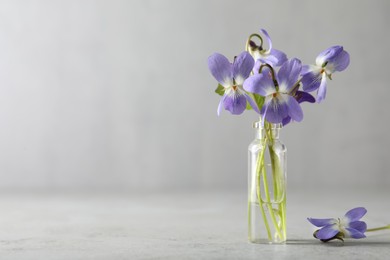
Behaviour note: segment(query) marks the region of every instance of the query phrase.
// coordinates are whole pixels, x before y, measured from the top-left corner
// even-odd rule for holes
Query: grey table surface
[[[137,193],[111,192],[1,192],[0,197],[0,259],[189,259],[390,259],[390,230],[368,233],[365,239],[340,242],[322,243],[312,237],[313,227],[307,222],[306,217],[340,217],[349,209],[356,206],[364,206],[369,210],[364,219],[370,227],[380,226],[390,223],[390,204],[388,200],[390,192],[386,190],[374,190],[358,189],[327,192],[323,191],[301,189],[288,191],[287,222],[288,242],[284,245],[252,244],[247,242],[247,214],[246,191],[235,190],[197,191],[180,191]]]

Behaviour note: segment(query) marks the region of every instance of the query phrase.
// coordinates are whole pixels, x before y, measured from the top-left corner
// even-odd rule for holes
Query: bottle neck
[[[255,122],[253,125],[253,126],[256,130],[256,134],[255,138],[258,139],[264,139],[267,137],[268,139],[272,139],[271,138],[274,140],[279,139],[279,133],[281,128],[281,124],[277,124],[265,123],[264,125],[260,122]]]

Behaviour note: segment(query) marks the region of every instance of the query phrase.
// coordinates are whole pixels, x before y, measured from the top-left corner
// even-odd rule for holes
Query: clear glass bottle
[[[248,164],[248,175],[248,237],[250,242],[255,243],[284,243],[286,240],[286,159],[287,151],[285,145],[280,142],[279,138],[280,124],[275,124],[255,122],[253,127],[257,130],[255,140],[249,145]]]

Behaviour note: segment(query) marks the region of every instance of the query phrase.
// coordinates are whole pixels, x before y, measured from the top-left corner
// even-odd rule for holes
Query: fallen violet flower
[[[377,228],[367,229],[367,226],[365,222],[360,220],[366,213],[368,211],[363,207],[358,207],[350,210],[341,218],[336,219],[332,218],[321,219],[311,218],[307,218],[309,222],[316,226],[321,228],[315,231],[313,234],[314,237],[321,240],[323,242],[327,242],[336,239],[344,241],[344,238],[351,238],[358,239],[366,237],[365,232],[382,230],[386,229],[390,229],[390,225],[385,226]]]

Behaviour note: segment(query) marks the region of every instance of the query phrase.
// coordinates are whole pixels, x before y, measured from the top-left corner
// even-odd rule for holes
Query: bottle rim
[[[253,128],[258,129],[265,129],[266,127],[261,121],[260,119],[259,121],[257,121],[253,122]],[[278,123],[278,124],[269,123],[271,124],[267,124],[267,126],[268,126],[272,129],[280,129],[282,128],[282,124]]]

